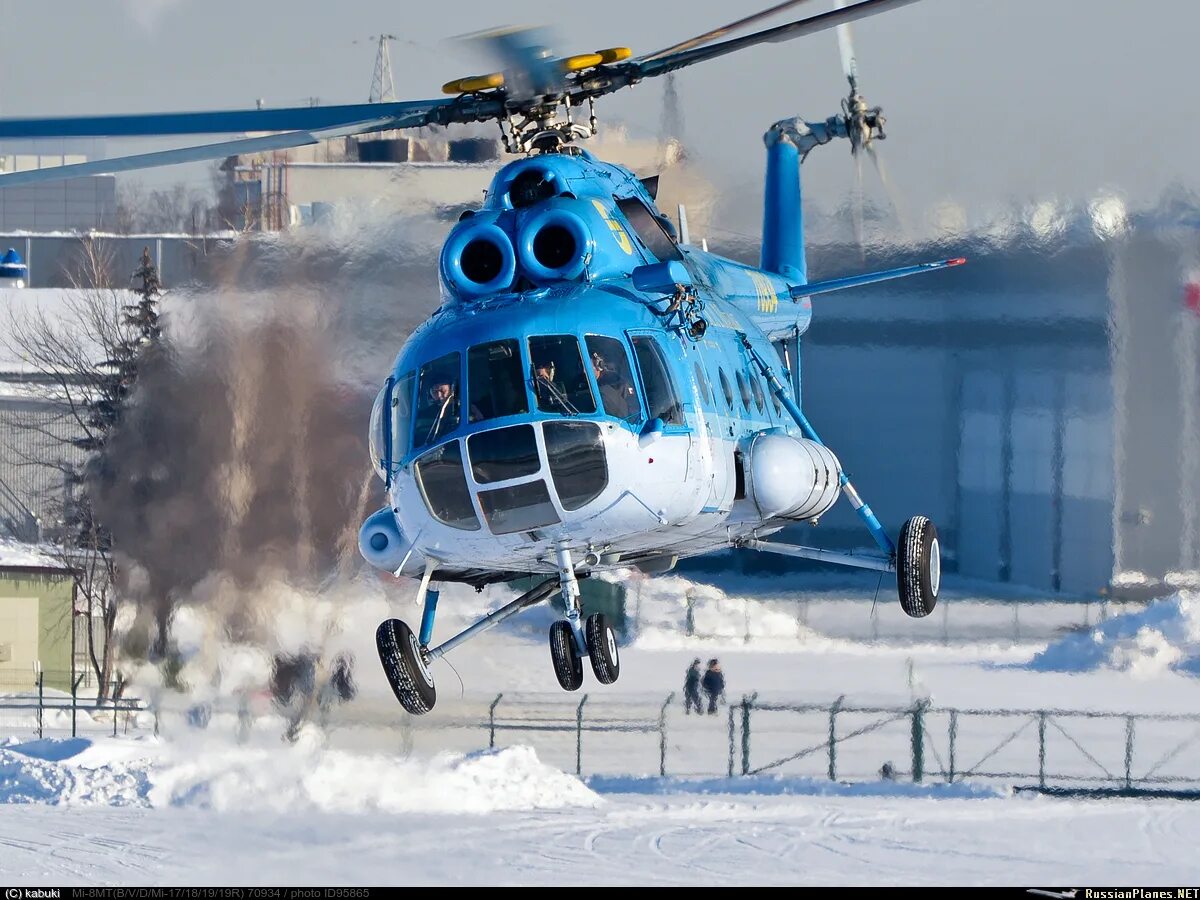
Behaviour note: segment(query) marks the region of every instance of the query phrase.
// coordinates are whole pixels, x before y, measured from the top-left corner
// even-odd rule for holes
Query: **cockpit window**
[[[595,412],[596,406],[590,382],[584,369],[578,338],[568,335],[529,337],[530,357],[532,361],[530,376],[539,411],[568,415]]]
[[[461,451],[459,441],[452,441],[424,454],[415,465],[417,480],[429,511],[438,520],[449,526],[464,530],[479,530],[480,526],[473,507],[463,468]]]
[[[590,363],[599,391],[603,412],[607,415],[633,422],[641,420],[641,410],[624,345],[618,340],[606,336],[588,335],[585,340]]]
[[[453,352],[424,365],[420,370],[418,387],[417,410],[413,441],[414,448],[419,448],[433,443],[456,429],[460,420],[460,375],[461,353]]]
[[[467,419],[472,422],[529,412],[518,343],[513,338],[474,346],[468,352],[468,394],[470,402]]]
[[[388,478],[387,470],[392,457],[391,446],[390,423],[385,414],[390,404],[390,399],[394,384],[393,379],[389,377],[386,383],[377,396],[372,408],[369,429],[369,442],[370,456],[377,475],[386,482]]]
[[[670,380],[662,353],[656,342],[651,337],[633,337],[632,341],[645,392],[650,418],[660,418],[665,424],[675,424],[680,425],[684,423],[682,412],[676,393]]]
[[[390,398],[391,416],[391,458],[394,463],[402,458],[409,451],[412,420],[412,396],[415,377],[413,372],[408,372],[399,379],[393,387]]]
[[[635,198],[618,199],[614,198],[620,210],[643,243],[660,261],[678,260],[682,258],[675,242],[660,220],[639,200]]]

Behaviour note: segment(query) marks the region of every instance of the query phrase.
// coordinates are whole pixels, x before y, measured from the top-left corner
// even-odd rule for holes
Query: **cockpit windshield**
[[[468,352],[468,387],[470,404],[468,416],[470,422],[527,413],[528,406],[518,342],[512,338],[474,346]]]
[[[597,410],[590,381],[584,368],[578,339],[570,334],[529,337],[529,347],[532,364],[531,381],[539,410],[566,415],[590,414]]]
[[[416,418],[413,440],[414,449],[431,444],[458,428],[460,420],[460,368],[461,354],[453,351],[421,367],[419,375]]]

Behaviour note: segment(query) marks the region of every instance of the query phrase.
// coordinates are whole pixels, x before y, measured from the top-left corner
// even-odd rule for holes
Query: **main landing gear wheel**
[[[940,548],[936,528],[932,521],[922,515],[909,518],[901,530],[897,552],[897,580],[900,603],[904,612],[911,617],[917,618],[929,615],[937,604],[941,574]]]
[[[570,624],[564,620],[554,622],[550,629],[549,636],[551,655],[555,674],[560,685],[565,691],[576,691],[583,683],[583,668]]]
[[[598,681],[602,684],[611,684],[617,681],[620,671],[620,665],[615,634],[604,615],[597,613],[587,618],[585,626],[585,641],[593,670]]]
[[[436,701],[436,693],[433,679],[422,657],[417,638],[404,622],[396,619],[389,619],[380,624],[376,635],[378,652],[386,676],[397,699],[406,711],[414,715],[421,715],[432,709]]]

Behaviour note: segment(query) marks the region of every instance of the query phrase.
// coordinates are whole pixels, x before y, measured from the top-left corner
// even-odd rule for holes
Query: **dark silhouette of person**
[[[578,415],[578,409],[571,403],[564,384],[556,378],[556,366],[553,360],[539,360],[534,364],[534,387],[539,409],[571,415]]]
[[[707,668],[702,677],[702,686],[708,697],[708,707],[707,712],[712,715],[716,715],[718,702],[723,698],[725,687],[725,679],[717,658],[709,659]]]
[[[685,698],[685,714],[690,714],[693,704],[698,715],[703,712],[700,694],[701,672],[701,660],[696,657],[688,669],[685,678],[684,690]]]
[[[444,380],[433,382],[429,389],[426,409],[432,413],[433,419],[423,444],[429,444],[435,442],[442,436],[458,427],[460,412],[460,403],[453,384]]]
[[[591,355],[591,363],[605,413],[623,419],[630,417],[637,411],[636,401],[632,386],[616,371],[610,368],[601,354],[594,351]]]

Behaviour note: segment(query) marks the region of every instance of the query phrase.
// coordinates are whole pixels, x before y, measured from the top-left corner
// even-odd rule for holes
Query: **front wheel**
[[[401,705],[409,714],[420,715],[432,709],[437,699],[433,679],[422,657],[416,636],[404,622],[396,619],[383,621],[377,630],[377,649],[388,681]]]
[[[556,677],[561,687],[568,691],[575,691],[582,685],[583,677],[582,662],[576,644],[574,634],[569,623],[564,620],[554,622],[550,629],[549,638],[553,666]]]
[[[597,613],[588,617],[585,624],[585,640],[594,674],[601,684],[611,684],[617,681],[620,673],[620,665],[615,634],[604,615]]]
[[[907,521],[901,530],[897,552],[897,579],[899,598],[902,609],[910,617],[919,618],[929,615],[936,605],[940,588],[941,569],[940,548],[936,527],[931,520],[923,516],[914,516]]]

